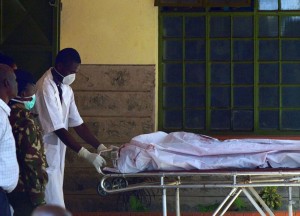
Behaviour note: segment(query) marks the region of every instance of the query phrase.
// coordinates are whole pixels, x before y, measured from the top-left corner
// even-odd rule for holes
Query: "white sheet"
[[[169,134],[162,132],[154,132],[156,133],[145,134],[134,137],[129,143],[123,145],[120,150],[120,157],[118,160],[118,168],[121,173],[133,173],[152,170],[181,170],[204,169],[242,168],[247,168],[268,167],[277,168],[281,167],[286,168],[293,168],[300,167],[300,141],[290,140],[258,139],[232,139],[223,141],[210,137],[193,133],[181,132],[174,132]]]

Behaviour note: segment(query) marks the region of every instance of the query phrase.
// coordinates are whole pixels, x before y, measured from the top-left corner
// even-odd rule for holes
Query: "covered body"
[[[135,137],[128,143],[123,145],[120,149],[120,157],[118,160],[118,170],[122,173],[133,173],[154,170],[189,170],[198,169],[202,170],[211,169],[238,168],[263,168],[267,167],[278,168],[293,168],[300,167],[300,140],[253,139],[232,139],[223,141],[210,137],[193,133],[181,132],[166,133],[162,132],[155,132],[153,133],[140,135]]]

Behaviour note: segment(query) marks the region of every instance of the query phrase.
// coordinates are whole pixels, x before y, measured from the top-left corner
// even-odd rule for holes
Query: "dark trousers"
[[[35,208],[31,203],[29,195],[25,192],[16,192],[14,191],[10,193],[9,192],[8,197],[9,201],[14,210],[14,216],[31,216],[32,213]],[[0,216],[2,216],[1,213]]]
[[[0,215],[3,216],[11,216],[10,206],[9,203],[6,192],[0,187]]]

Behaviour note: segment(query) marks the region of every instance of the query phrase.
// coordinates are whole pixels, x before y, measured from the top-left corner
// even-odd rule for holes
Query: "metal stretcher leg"
[[[258,201],[269,214],[270,216],[274,216],[274,213],[272,211],[266,204],[255,190],[254,188],[250,187],[248,188],[249,190]]]
[[[163,188],[162,191],[162,204],[163,212],[163,216],[167,216],[167,209],[166,194],[166,188]],[[164,176],[161,176],[161,184],[163,187],[164,183]]]
[[[242,188],[243,191],[246,196],[256,209],[260,214],[260,215],[265,216],[266,216],[266,215],[256,202],[251,195],[247,190],[246,188]]]
[[[216,216],[221,209],[226,203],[231,196],[236,192],[237,188],[233,188],[230,192],[225,198],[223,201],[214,212],[213,215],[214,216]],[[229,208],[228,206],[227,210]],[[239,196],[239,193],[238,194]]]
[[[292,199],[292,187],[288,187],[288,194],[289,198],[288,209],[289,216],[293,216],[293,205],[294,203]]]
[[[242,191],[242,189],[240,189],[234,196],[226,206],[223,210],[220,215],[222,216],[225,215],[225,214],[229,208],[236,199],[240,194]]]
[[[180,216],[180,203],[179,192],[179,188],[176,188],[176,216]]]
[[[179,188],[176,188],[176,216],[180,216],[180,193]],[[180,176],[176,177],[178,178],[178,180],[177,184],[180,184]]]

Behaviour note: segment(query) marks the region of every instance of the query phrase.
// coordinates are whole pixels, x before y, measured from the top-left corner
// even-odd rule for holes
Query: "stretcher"
[[[175,203],[176,209],[176,216],[180,216],[180,189],[198,189],[221,188],[227,188],[231,190],[221,203],[215,210],[212,215],[224,215],[236,199],[243,193],[250,202],[261,215],[275,215],[272,211],[266,204],[257,191],[258,188],[275,186],[288,188],[288,215],[293,216],[293,205],[292,188],[300,186],[300,169],[290,168],[285,169],[279,168],[236,169],[206,170],[172,171],[148,171],[137,173],[118,173],[115,166],[118,162],[118,155],[116,150],[111,152],[112,168],[107,167],[101,170],[102,178],[98,186],[98,193],[103,196],[107,194],[124,192],[143,189],[160,189],[162,192],[162,212],[163,216],[167,216],[167,191],[170,189],[176,189],[176,195]],[[129,184],[127,178],[138,178],[142,180],[137,184]],[[210,180],[199,180],[193,181],[194,177],[210,177],[206,178]],[[151,181],[143,181],[143,179],[150,179],[154,179]],[[109,148],[107,151],[113,150]]]

